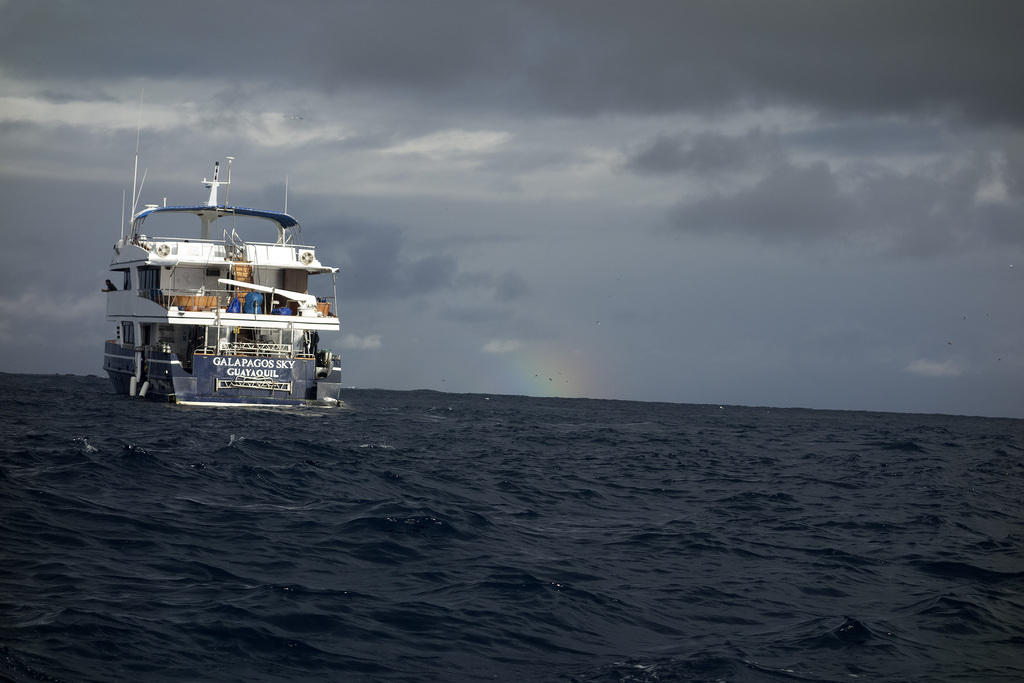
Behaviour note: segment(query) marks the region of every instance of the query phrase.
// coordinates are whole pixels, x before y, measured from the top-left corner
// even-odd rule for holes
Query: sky
[[[1024,40],[1024,4],[1017,2],[749,0],[678,1],[214,1],[151,2],[0,0],[0,202],[6,246],[0,256],[0,372],[102,374],[102,342],[114,333],[100,292],[121,227],[122,192],[131,193],[136,136],[140,139],[141,202],[195,203],[206,198],[200,179],[233,155],[231,204],[281,210],[285,201],[323,262],[339,266],[342,330],[320,340],[341,353],[344,386],[720,404],[1024,417]]]

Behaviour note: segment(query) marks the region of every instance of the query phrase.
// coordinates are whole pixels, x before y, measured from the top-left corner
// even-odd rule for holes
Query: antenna
[[[143,176],[138,188],[138,193],[133,199],[133,207],[137,205],[138,200],[141,195],[148,172],[148,168],[145,168]],[[134,217],[134,208],[133,209],[133,219]]]
[[[126,190],[122,189],[122,194],[121,217],[121,243],[125,242],[124,241],[125,223],[125,218]]]
[[[131,211],[131,218],[133,222],[133,233],[134,231],[134,221],[137,205],[137,192],[136,187],[140,142],[143,99],[144,93],[144,88],[140,88],[140,92],[138,112],[137,135],[133,176],[133,199]]]
[[[228,204],[228,198],[230,190],[231,176],[232,163],[235,157],[231,156],[226,156],[228,163],[228,174],[226,183],[227,187],[225,193],[225,206],[229,205]]]
[[[284,213],[287,214],[288,206],[288,198],[289,178],[286,173],[285,182],[284,207]]]

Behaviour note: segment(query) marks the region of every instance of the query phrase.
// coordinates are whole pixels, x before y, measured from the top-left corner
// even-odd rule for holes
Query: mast
[[[210,193],[206,205],[215,208],[219,205],[218,190],[221,185],[230,186],[231,165],[234,157],[227,155],[228,165],[228,180],[219,182],[220,163],[216,160],[212,179],[203,178],[201,182],[206,188],[210,189]],[[210,216],[204,212],[201,218],[202,222],[202,226],[201,239],[209,239],[209,224],[216,218]],[[226,190],[225,206],[226,206],[227,192]]]
[[[206,188],[210,189],[210,194],[207,202],[207,206],[216,207],[218,203],[218,191],[219,187],[222,183],[219,180],[220,163],[216,160],[214,168],[213,177],[211,181],[204,177],[202,182]]]
[[[215,207],[219,205],[218,190],[221,185],[229,186],[231,181],[231,166],[234,156],[227,156],[228,164],[228,179],[225,181],[219,181],[220,164],[218,160],[215,163],[214,170],[212,179],[203,178],[201,182],[206,188],[210,189],[210,193],[206,205],[211,207]],[[227,192],[226,190],[225,207],[227,204]]]

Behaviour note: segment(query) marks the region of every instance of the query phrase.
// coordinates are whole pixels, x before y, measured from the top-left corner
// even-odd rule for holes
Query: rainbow
[[[550,397],[596,397],[602,395],[595,383],[590,361],[582,350],[565,348],[547,344],[524,344],[522,348],[495,356],[495,384],[504,393]]]

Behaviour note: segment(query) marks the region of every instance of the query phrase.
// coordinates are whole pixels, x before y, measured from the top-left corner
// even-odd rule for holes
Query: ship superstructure
[[[337,404],[342,371],[335,355],[319,346],[320,333],[340,330],[337,302],[336,268],[322,265],[313,246],[299,244],[300,226],[288,213],[232,206],[219,202],[219,188],[230,184],[230,156],[228,180],[219,181],[219,161],[212,180],[201,180],[210,191],[206,204],[181,206],[148,205],[133,214],[127,233],[115,244],[107,294],[107,319],[114,324],[114,337],[105,343],[104,366],[118,393],[186,404],[250,405]],[[198,237],[165,237],[143,234],[144,223],[190,215],[199,219]],[[255,223],[274,230],[275,242],[257,242],[244,240]]]

